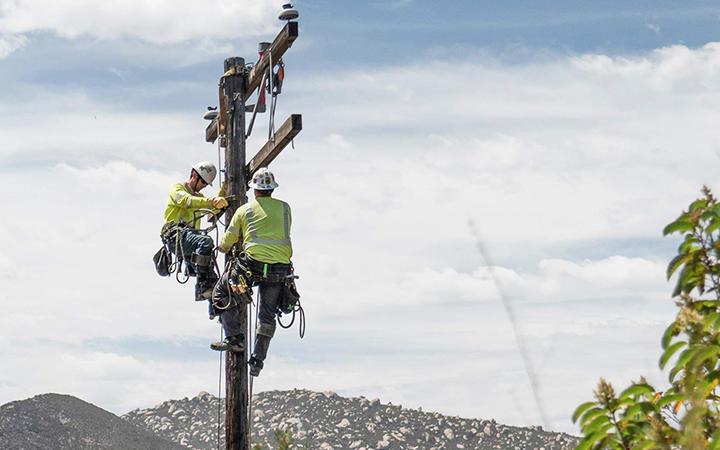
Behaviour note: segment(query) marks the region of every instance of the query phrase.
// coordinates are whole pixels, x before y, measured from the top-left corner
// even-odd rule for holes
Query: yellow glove
[[[221,209],[228,206],[228,200],[223,197],[213,197],[209,199],[209,200],[212,206],[217,209]]]

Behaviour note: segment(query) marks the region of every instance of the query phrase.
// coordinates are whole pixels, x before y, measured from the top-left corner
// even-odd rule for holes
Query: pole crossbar
[[[247,165],[247,174],[248,180],[260,167],[267,167],[294,138],[302,129],[302,116],[299,114],[292,114],[275,133],[274,139],[268,140]]]

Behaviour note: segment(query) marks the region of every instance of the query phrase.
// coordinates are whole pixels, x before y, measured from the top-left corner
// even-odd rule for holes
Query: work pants
[[[256,333],[253,356],[260,361],[265,361],[270,341],[274,334],[276,327],[276,318],[279,311],[278,307],[284,293],[284,282],[272,281],[272,282],[261,280],[255,283],[258,295],[258,316],[259,322]],[[240,321],[239,308],[235,307],[221,313],[220,321],[224,328],[226,336],[231,337],[245,334]],[[277,276],[284,276],[290,274],[292,267],[288,264],[267,264],[255,261],[249,261],[251,271],[260,279],[262,274],[266,274],[270,277]]]
[[[196,277],[195,295],[197,301],[201,293],[214,285],[218,278],[211,260],[208,265],[200,265],[192,262],[194,252],[202,256],[211,257],[214,246],[213,238],[199,231],[189,227],[186,227],[179,230],[180,234],[180,246],[182,250],[184,261],[188,269],[188,274]],[[171,235],[170,239],[171,245],[171,249],[175,252],[174,239]],[[212,303],[209,301],[209,314],[212,314]]]

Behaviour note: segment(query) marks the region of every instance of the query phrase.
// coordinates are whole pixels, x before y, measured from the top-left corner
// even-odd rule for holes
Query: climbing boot
[[[258,377],[264,365],[263,361],[257,359],[254,354],[253,356],[251,356],[248,362],[249,372],[250,370],[250,375],[254,377]]]
[[[230,337],[226,337],[223,341],[214,342],[210,344],[210,349],[217,351],[221,351],[242,352],[244,349],[244,344],[242,336],[234,336]]]

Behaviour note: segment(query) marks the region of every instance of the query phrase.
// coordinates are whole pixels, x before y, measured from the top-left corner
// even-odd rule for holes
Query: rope
[[[248,388],[248,412],[246,429],[248,430],[248,436],[252,437],[252,397],[254,377],[250,376],[247,376]],[[249,319],[247,322],[247,329],[248,333],[246,339],[246,357],[249,353],[251,356],[254,349],[253,339],[250,338],[254,334],[250,334],[257,329],[258,316],[259,312],[259,301],[255,308],[256,313],[254,327],[251,327]],[[252,312],[252,304],[248,306],[250,312]],[[259,295],[259,289],[258,291],[258,297]]]
[[[300,339],[304,338],[306,326],[306,320],[304,310],[301,305],[299,299],[298,302],[295,306],[292,311],[292,317],[289,323],[286,325],[282,323],[281,316],[278,316],[277,322],[281,327],[285,329],[289,329],[294,324],[296,317],[296,313],[299,313],[299,335]]]
[[[221,389],[222,387],[223,358],[224,354],[221,352],[219,352],[219,365],[218,388],[218,394],[217,401],[218,405],[217,410],[217,444],[218,450],[220,450],[221,438],[221,428],[220,424],[221,412],[221,405],[220,401],[222,393]],[[222,325],[220,328],[220,340],[222,343],[224,331]]]

